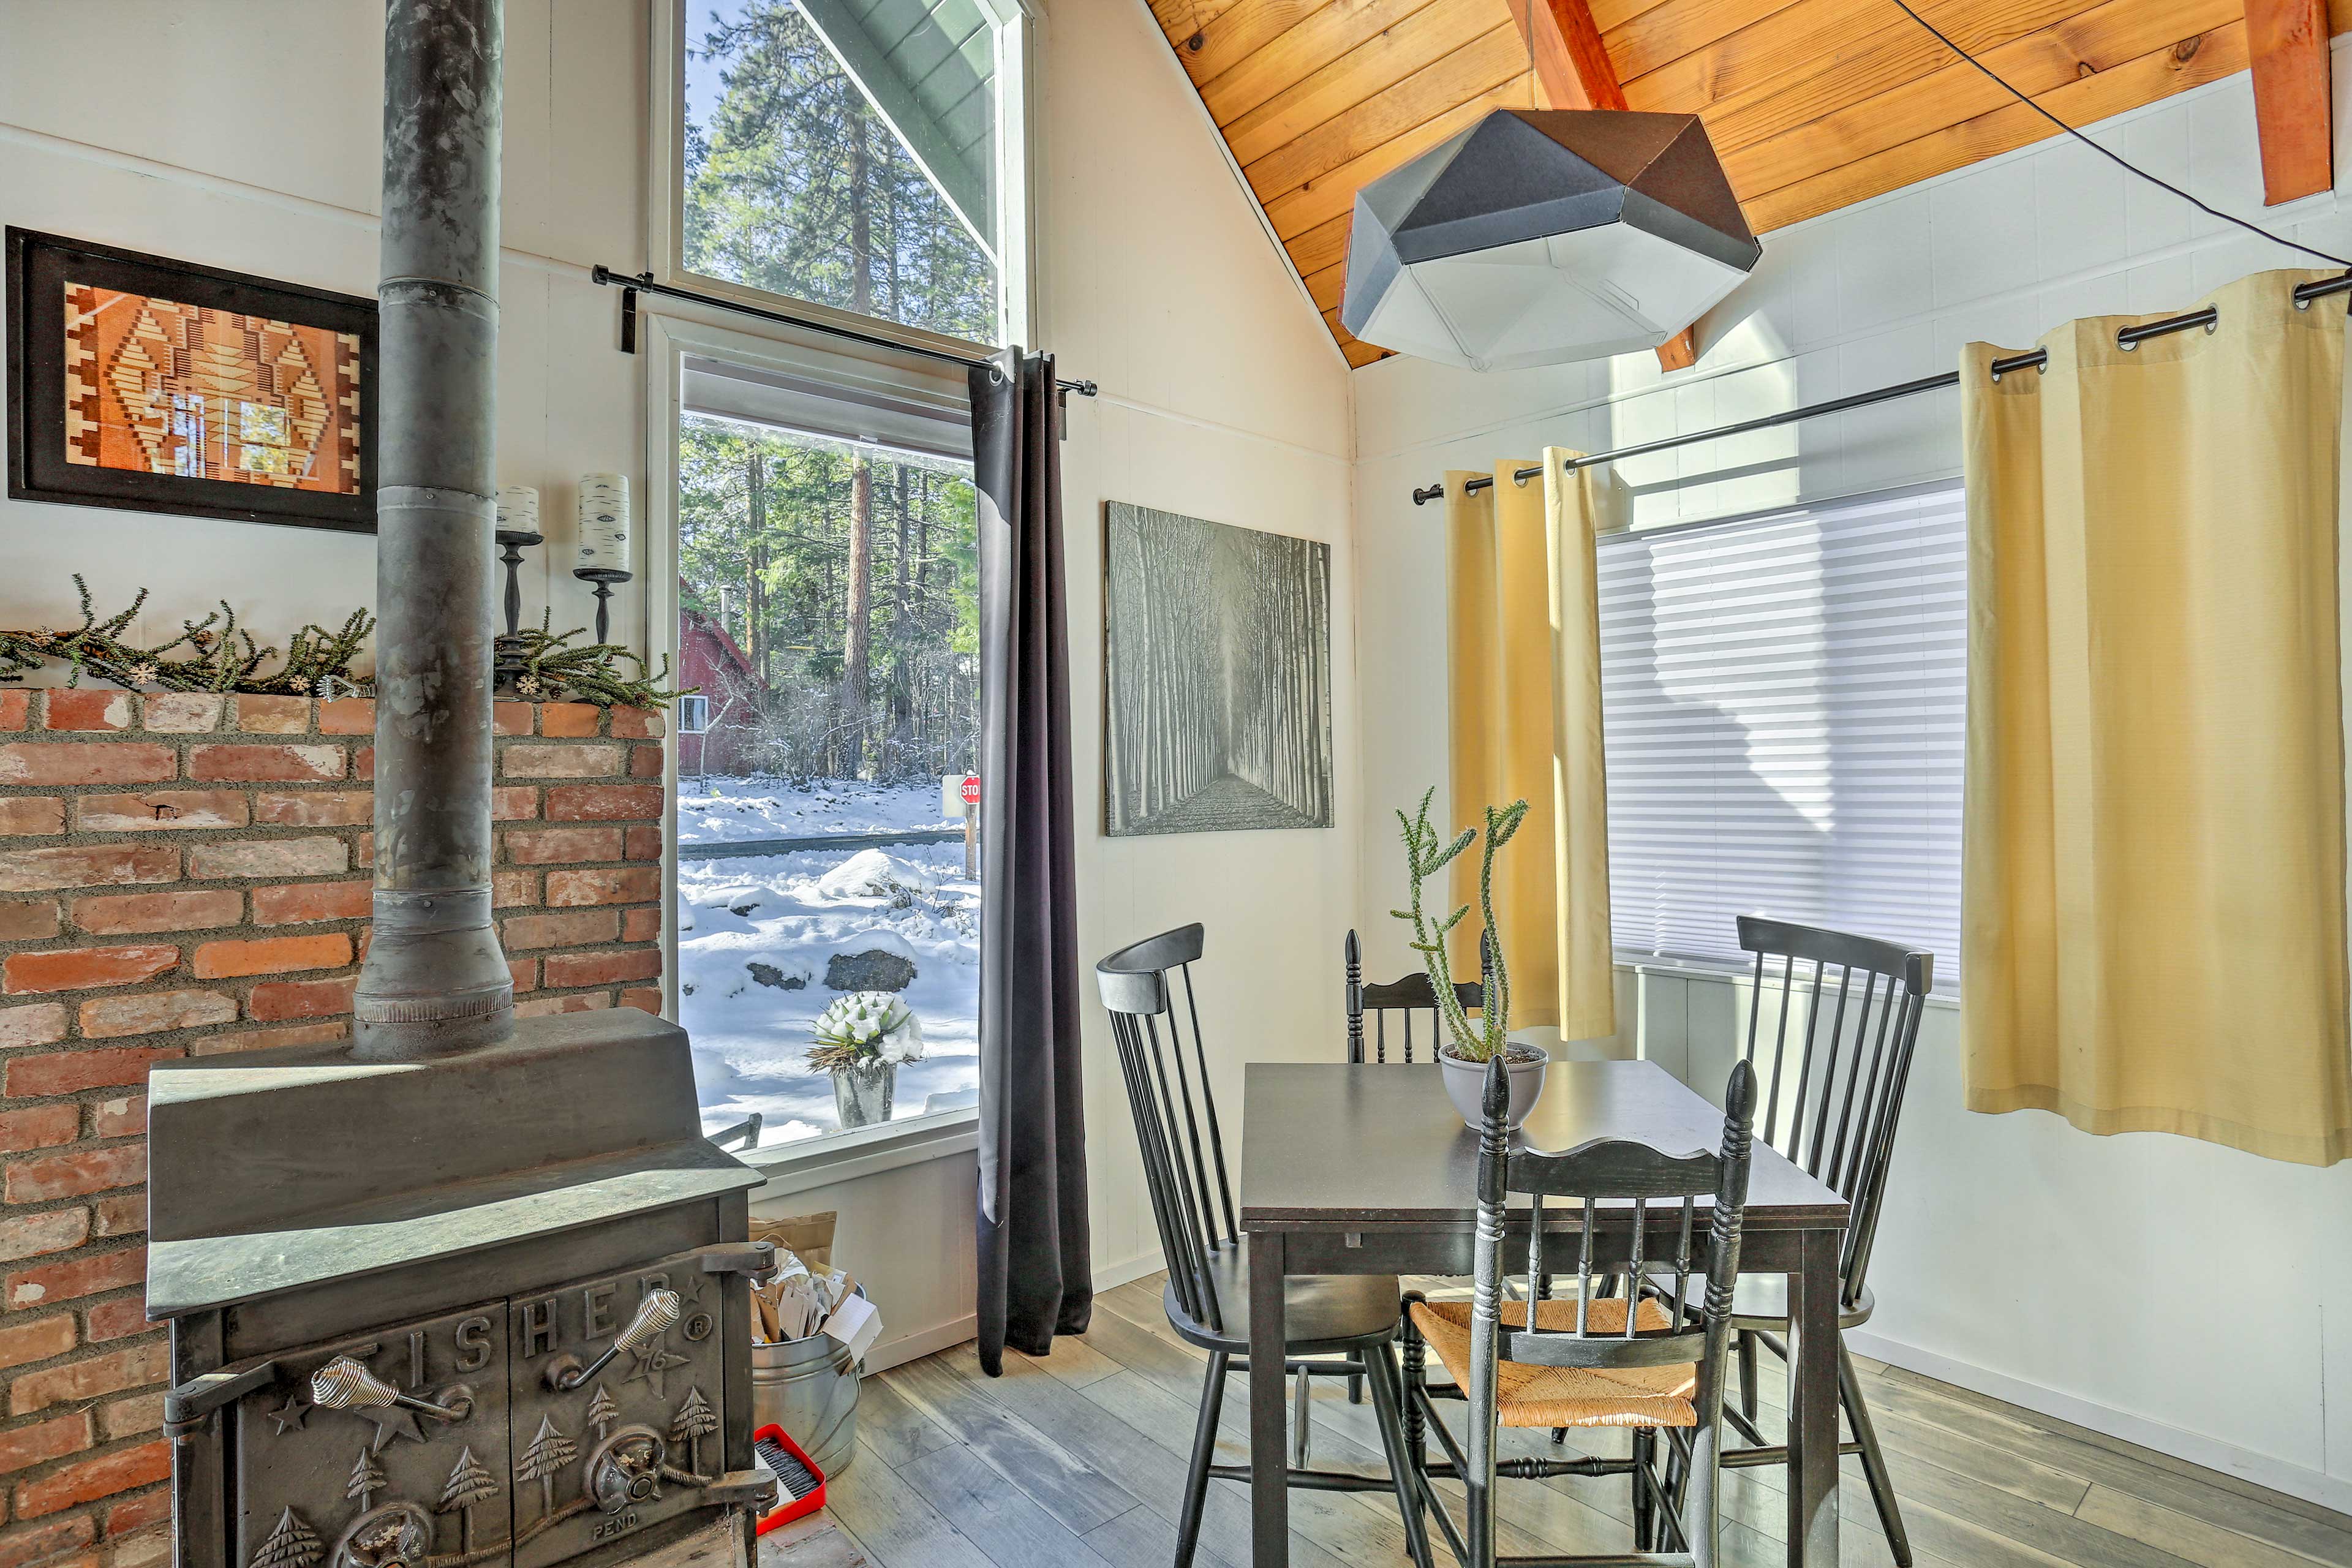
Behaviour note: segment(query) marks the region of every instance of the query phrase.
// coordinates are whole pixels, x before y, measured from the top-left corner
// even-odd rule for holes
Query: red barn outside
[[[688,732],[692,703],[679,705],[678,767],[682,777],[704,773],[741,774],[752,772],[751,756],[761,710],[762,688],[747,656],[729,632],[702,611],[680,605],[676,689],[696,691],[706,700],[704,726],[701,733]]]

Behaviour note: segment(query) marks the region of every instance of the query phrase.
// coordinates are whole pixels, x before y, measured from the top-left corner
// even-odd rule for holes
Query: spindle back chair
[[[1742,1059],[1756,1068],[1763,1095],[1759,1134],[1764,1142],[1846,1198],[1852,1209],[1841,1257],[1842,1297],[1849,1306],[1859,1301],[1878,1219],[1925,1001],[1932,984],[1933,954],[1889,942],[1754,916],[1740,916],[1737,922],[1739,946],[1753,956],[1754,992]],[[1758,1059],[1761,1026],[1768,1012],[1776,1019],[1769,1061]]]
[[[1375,1063],[1388,1063],[1392,1047],[1388,1023],[1392,1014],[1399,1018],[1401,1037],[1392,1044],[1403,1064],[1415,1062],[1414,1016],[1425,1014],[1426,1060],[1436,1061],[1436,1047],[1447,1039],[1433,985],[1425,972],[1416,971],[1391,983],[1364,983],[1359,933],[1350,929],[1343,944],[1349,1063],[1365,1064],[1368,1047]],[[1486,934],[1481,932],[1481,981],[1454,983],[1457,1004],[1468,1014],[1484,1009],[1484,981],[1490,950]],[[1371,1026],[1368,1041],[1366,1021],[1369,1013]]]
[[[1913,1556],[1893,1486],[1843,1333],[1868,1321],[1874,1304],[1864,1283],[1878,1225],[1926,998],[1933,983],[1933,954],[1898,943],[1751,915],[1737,920],[1739,946],[1754,956],[1749,1020],[1742,1057],[1765,1084],[1761,1140],[1846,1198],[1851,1209],[1841,1251],[1838,1356],[1841,1404],[1853,1435],[1839,1450],[1860,1457],[1884,1532],[1898,1568],[1909,1568]],[[1786,1463],[1786,1445],[1767,1445],[1758,1426],[1759,1346],[1787,1361],[1788,1312],[1780,1281],[1747,1281],[1734,1307],[1741,1398],[1731,1420],[1750,1447],[1725,1451],[1724,1463],[1741,1467]],[[1769,1060],[1759,1054],[1767,1015],[1773,1019]]]
[[[1192,970],[1204,950],[1204,928],[1196,922],[1143,940],[1101,960],[1096,967],[1099,994],[1108,1013],[1168,1272],[1163,1301],[1171,1329],[1209,1355],[1177,1537],[1176,1568],[1187,1568],[1194,1555],[1209,1479],[1249,1480],[1248,1467],[1213,1463],[1226,1375],[1247,1366],[1247,1276]],[[1391,1355],[1401,1318],[1401,1287],[1393,1275],[1289,1281],[1286,1290],[1286,1370],[1300,1378],[1290,1473],[1293,1485],[1324,1489],[1391,1491],[1405,1517],[1407,1544],[1418,1568],[1430,1568],[1427,1538],[1411,1499],[1402,1420],[1403,1395]],[[1391,1472],[1386,1477],[1308,1469],[1308,1378],[1344,1376],[1369,1385]]]
[[[1190,967],[1204,952],[1204,927],[1195,922],[1147,939],[1105,958],[1097,966],[1099,989],[1110,1019],[1142,1152],[1146,1182],[1159,1226],[1171,1288],[1187,1315],[1213,1331],[1226,1331],[1225,1313],[1238,1304],[1220,1300],[1213,1257],[1238,1250],[1239,1233]]]
[[[1499,1060],[1488,1068],[1480,1138],[1474,1286],[1463,1387],[1470,1415],[1461,1452],[1423,1393],[1421,1411],[1467,1491],[1466,1531],[1458,1537],[1441,1506],[1440,1522],[1466,1568],[1517,1562],[1575,1563],[1579,1558],[1497,1559],[1495,1548],[1495,1478],[1624,1473],[1633,1477],[1635,1553],[1592,1561],[1711,1568],[1719,1561],[1720,1508],[1717,1464],[1732,1318],[1749,1174],[1755,1073],[1745,1062],[1735,1067],[1727,1091],[1727,1114],[1719,1150],[1672,1154],[1630,1140],[1599,1139],[1561,1153],[1513,1145],[1507,1123],[1507,1075]],[[1631,1459],[1496,1460],[1496,1435],[1507,1414],[1517,1426],[1573,1417],[1580,1425],[1633,1426]],[[1545,1200],[1572,1200],[1578,1215],[1575,1300],[1529,1302],[1512,1325],[1502,1321],[1507,1227],[1527,1224],[1526,1275],[1533,1280],[1550,1277],[1557,1212]],[[1614,1300],[1595,1297],[1597,1226],[1586,1218],[1601,1208],[1632,1209],[1625,1259],[1609,1264],[1643,1286]],[[1622,1373],[1694,1366],[1688,1397],[1628,1384],[1526,1377],[1524,1368]],[[1443,1310],[1416,1304],[1411,1319],[1423,1331],[1444,1328]],[[1506,1410],[1497,1373],[1501,1363],[1515,1363],[1513,1410]],[[1656,1465],[1656,1433],[1669,1431],[1673,1455],[1664,1477]],[[1700,1198],[1708,1199],[1703,1256],[1697,1249]],[[1433,1505],[1426,1478],[1439,1470],[1422,1464],[1416,1479]],[[1654,1236],[1671,1238],[1666,1255],[1648,1253]],[[1407,1377],[1412,1380],[1417,1341],[1407,1338]],[[1509,1207],[1513,1194],[1530,1198],[1526,1211]]]

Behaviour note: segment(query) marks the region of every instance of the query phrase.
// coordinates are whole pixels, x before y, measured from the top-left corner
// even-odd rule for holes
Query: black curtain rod
[[[1747,433],[1959,385],[1959,373],[1954,371],[1804,406],[1733,425],[1564,460],[1563,470],[1570,471]],[[2118,347],[2129,352],[2140,342],[2200,327],[2210,331],[2219,325],[2219,310],[2210,306],[2200,310],[2117,331]],[[2352,272],[2342,277],[2301,284],[2293,291],[2296,310],[2307,309],[2313,300],[2352,290]],[[2046,368],[2047,350],[2038,350],[1994,360],[1990,368],[1992,380],[2020,370]],[[1411,492],[1416,507],[1444,497],[1443,482]],[[1496,481],[1490,475],[1465,480],[1465,493],[1492,487]],[[1544,473],[1539,465],[1514,471],[1514,480],[1521,484]]]
[[[971,369],[992,368],[992,362],[871,333],[825,321],[741,303],[726,298],[657,283],[649,272],[635,276],[620,274],[600,264],[592,268],[592,279],[599,285],[618,286],[624,289],[621,337],[621,352],[636,353],[636,296],[641,292],[661,295],[712,308]],[[1057,378],[1057,389],[1065,398],[1071,393],[1089,397],[1098,395],[1096,382]]]

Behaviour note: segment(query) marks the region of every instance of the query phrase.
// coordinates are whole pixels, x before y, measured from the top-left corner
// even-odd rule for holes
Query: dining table
[[[1247,1253],[1250,1434],[1254,1568],[1286,1568],[1288,1548],[1283,1282],[1289,1277],[1361,1274],[1467,1277],[1472,1274],[1478,1139],[1445,1095],[1437,1066],[1255,1062],[1244,1069],[1239,1226]],[[1839,1563],[1837,1292],[1848,1205],[1837,1193],[1759,1140],[1754,1145],[1740,1272],[1786,1276],[1790,1328],[1787,1563],[1829,1568]],[[1601,1137],[1635,1140],[1675,1154],[1720,1148],[1724,1113],[1652,1060],[1554,1061],[1518,1138],[1532,1147],[1563,1152]],[[1601,1204],[1591,1214],[1596,1265],[1623,1264],[1632,1257],[1633,1207]],[[1574,1237],[1589,1221],[1576,1204],[1555,1201],[1544,1207],[1547,1253],[1575,1258],[1578,1245],[1556,1246],[1553,1232]],[[1679,1205],[1653,1205],[1644,1257],[1670,1257],[1681,1215]],[[1507,1225],[1506,1257],[1525,1256],[1528,1221]]]

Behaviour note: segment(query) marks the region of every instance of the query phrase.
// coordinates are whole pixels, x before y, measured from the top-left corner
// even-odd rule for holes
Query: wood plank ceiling
[[[2049,123],[1960,60],[1886,0],[1588,0],[1630,109],[1701,114],[1754,230],[1759,235],[2056,134]],[[1150,0],[1155,15],[1351,365],[1385,356],[1349,336],[1338,321],[1348,228],[1355,191],[1498,107],[1532,107],[1528,47],[1514,12],[1528,0]],[[2248,68],[2247,0],[1914,0],[1920,13],[2068,124],[2092,122]],[[2330,32],[2352,31],[2352,0],[2327,0]]]

